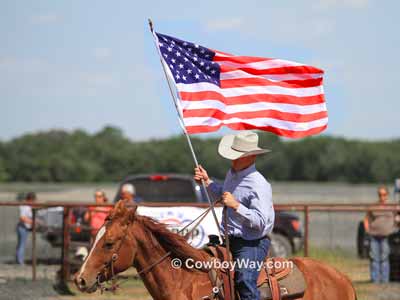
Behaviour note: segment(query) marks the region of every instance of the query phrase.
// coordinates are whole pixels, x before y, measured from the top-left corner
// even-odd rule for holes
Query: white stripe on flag
[[[322,85],[317,87],[299,88],[289,88],[277,86],[249,86],[243,87],[229,88],[223,89],[213,84],[206,82],[199,83],[188,84],[178,83],[177,87],[180,92],[203,92],[212,91],[217,92],[226,97],[239,96],[243,95],[264,94],[270,94],[296,96],[298,97],[315,96],[323,94],[323,90]]]
[[[328,123],[328,118],[325,118],[309,122],[298,122],[284,121],[276,119],[270,118],[258,118],[248,119],[236,118],[236,117],[228,119],[222,121],[218,119],[206,117],[190,117],[184,119],[185,126],[218,126],[222,124],[244,123],[259,127],[270,126],[282,129],[294,131],[305,131],[309,130],[313,128],[322,127]]]
[[[227,105],[217,100],[202,100],[200,101],[181,101],[181,105],[184,110],[205,109],[217,109],[228,114],[244,112],[248,112],[266,110],[274,110],[288,113],[309,114],[316,113],[327,110],[325,103],[316,104],[310,105],[298,105],[292,104],[276,103],[258,102],[245,104]]]

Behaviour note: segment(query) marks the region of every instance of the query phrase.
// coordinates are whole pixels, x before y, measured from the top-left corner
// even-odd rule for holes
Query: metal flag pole
[[[150,30],[153,36],[156,48],[159,55],[160,60],[168,85],[173,102],[176,109],[179,123],[185,136],[191,152],[192,157],[196,167],[199,167],[199,164],[189,135],[183,122],[183,117],[180,109],[178,103],[177,95],[173,91],[171,80],[165,65],[161,54],[158,45],[158,39],[155,34],[152,21],[149,18],[148,23],[149,21]],[[222,241],[222,237],[217,216],[214,208],[214,204],[211,199],[209,195],[207,187],[203,179],[202,178],[201,183],[203,188],[208,202],[211,208],[211,211],[218,230],[221,241]]]

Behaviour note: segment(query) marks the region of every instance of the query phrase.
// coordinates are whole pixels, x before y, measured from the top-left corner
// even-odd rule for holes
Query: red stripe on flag
[[[289,88],[298,88],[315,87],[320,86],[322,82],[322,78],[309,79],[303,80],[277,81],[273,81],[263,78],[257,77],[252,77],[250,78],[227,79],[221,80],[220,84],[221,88],[233,88],[237,87],[256,86],[277,86]]]
[[[191,110],[183,110],[183,118],[194,117],[210,117],[221,120],[224,120],[236,117],[241,119],[264,118],[271,118],[285,121],[298,122],[309,122],[314,121],[325,118],[328,116],[327,112],[325,111],[309,114],[302,114],[283,112],[275,110],[265,110],[246,112],[240,112],[228,114],[222,111],[215,109],[195,109]]]
[[[255,75],[273,75],[293,73],[294,74],[323,74],[323,71],[317,68],[309,66],[285,66],[273,68],[263,69],[257,69],[246,67],[235,67],[219,64],[221,73],[239,70],[241,70],[247,73]]]
[[[217,100],[227,105],[256,103],[258,102],[275,103],[291,104],[300,105],[307,105],[320,104],[325,102],[323,94],[315,96],[307,96],[299,97],[286,95],[268,94],[256,94],[237,96],[230,97],[226,97],[217,92],[213,91],[208,91],[204,92],[180,92],[180,99],[186,101],[194,101],[213,100]]]

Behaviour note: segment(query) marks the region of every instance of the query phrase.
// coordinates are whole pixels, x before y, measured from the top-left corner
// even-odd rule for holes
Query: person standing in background
[[[377,283],[388,283],[390,271],[389,259],[390,249],[388,240],[388,236],[394,232],[396,227],[396,214],[392,211],[369,211],[366,215],[364,221],[364,225],[366,232],[371,236],[370,249],[370,273],[372,282]],[[378,189],[379,205],[383,207],[388,201],[388,190],[386,186],[380,186]]]
[[[136,190],[133,184],[127,183],[126,183],[122,185],[120,195],[121,200],[122,200],[128,205],[132,205],[136,203],[135,199],[136,191]]]
[[[26,242],[28,238],[29,233],[32,227],[32,207],[29,205],[20,205],[19,208],[19,221],[16,228],[17,236],[16,258],[16,262],[21,265],[24,265],[25,254]],[[33,192],[28,192],[25,197],[25,202],[30,204],[36,201],[36,194]]]
[[[91,228],[91,233],[92,239],[94,239],[98,231],[103,225],[106,218],[112,208],[113,207],[99,206],[92,206],[94,207],[89,207],[84,216],[84,221],[89,223]],[[95,202],[97,204],[106,204],[108,201],[107,197],[104,191],[102,190],[96,190],[94,194]]]

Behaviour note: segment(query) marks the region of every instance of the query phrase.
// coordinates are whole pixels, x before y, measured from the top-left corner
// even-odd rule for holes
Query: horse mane
[[[149,237],[152,235],[160,244],[166,252],[171,252],[172,256],[180,259],[184,261],[190,258],[196,261],[206,261],[210,258],[205,251],[200,250],[193,247],[188,243],[184,237],[167,229],[166,225],[157,221],[152,218],[146,216],[142,216],[136,215],[135,218],[136,221],[143,225],[145,232],[149,233]]]

